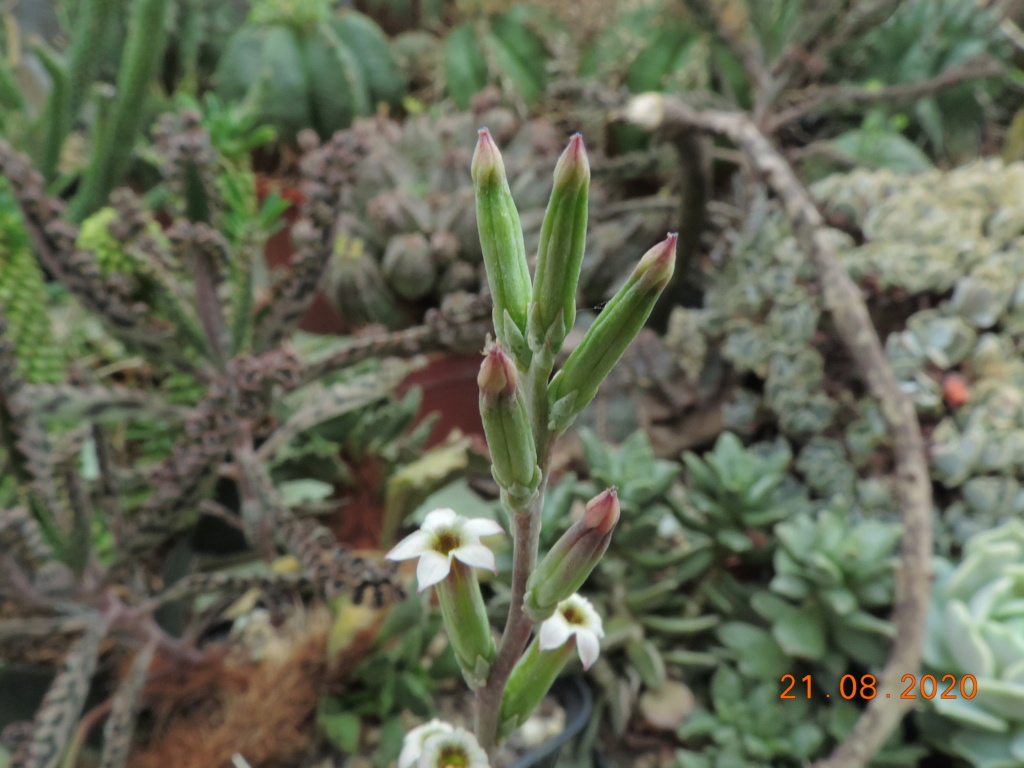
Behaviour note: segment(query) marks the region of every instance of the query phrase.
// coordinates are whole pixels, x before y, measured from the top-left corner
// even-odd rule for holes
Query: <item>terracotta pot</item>
[[[264,250],[266,262],[270,269],[290,267],[294,257],[294,249],[291,237],[291,228],[299,217],[299,209],[304,199],[298,188],[288,186],[271,179],[260,173],[256,178],[257,196],[260,204],[270,192],[276,192],[280,197],[291,204],[283,216],[286,225],[268,239]],[[313,302],[299,323],[299,328],[309,333],[342,335],[351,332],[351,328],[333,308],[322,293],[318,293]]]
[[[398,395],[402,396],[413,386],[421,386],[423,397],[416,419],[417,424],[433,412],[438,412],[440,417],[429,438],[426,447],[430,448],[442,442],[454,428],[483,440],[484,436],[479,410],[477,377],[481,362],[480,356],[439,353],[432,356],[426,367],[410,375],[399,387]]]

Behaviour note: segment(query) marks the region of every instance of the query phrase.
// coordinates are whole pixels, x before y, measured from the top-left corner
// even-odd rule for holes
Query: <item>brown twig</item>
[[[771,136],[782,127],[814,112],[834,112],[854,107],[882,102],[893,104],[910,103],[935,94],[945,89],[969,80],[1003,74],[1005,70],[1001,64],[986,57],[977,57],[957,67],[952,67],[935,77],[918,82],[893,85],[880,88],[856,87],[845,85],[808,88],[794,96],[799,99],[794,105],[771,116],[765,120],[766,132]]]
[[[931,515],[932,494],[922,435],[912,401],[900,389],[858,288],[848,277],[828,236],[824,219],[791,167],[746,114],[694,109],[681,100],[649,93],[633,100],[623,113],[634,122],[652,129],[668,125],[699,129],[727,137],[740,148],[782,202],[800,246],[817,271],[821,283],[823,304],[831,315],[837,331],[882,410],[893,446],[897,493],[901,509],[903,529],[892,619],[896,632],[889,657],[880,677],[879,687],[895,691],[902,677],[919,671],[925,622],[931,591],[932,522]],[[816,764],[816,768],[861,768],[869,763],[913,704],[905,699],[877,697],[871,700],[848,736],[829,757]]]

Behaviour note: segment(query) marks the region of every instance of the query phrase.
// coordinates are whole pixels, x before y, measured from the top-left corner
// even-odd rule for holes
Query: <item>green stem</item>
[[[544,492],[547,484],[551,449],[554,437],[547,428],[547,384],[553,364],[553,354],[546,348],[539,353],[535,352],[525,378],[525,396],[537,448],[538,462],[542,477],[537,494],[525,509],[508,508],[513,534],[513,563],[510,609],[495,662],[491,669],[486,685],[477,691],[475,733],[480,746],[491,756],[496,745],[502,700],[509,677],[526,646],[535,624],[523,610],[527,580],[536,568],[538,553]]]

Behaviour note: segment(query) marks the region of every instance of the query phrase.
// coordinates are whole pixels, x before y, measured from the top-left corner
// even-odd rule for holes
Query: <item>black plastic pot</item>
[[[566,712],[566,724],[562,733],[520,757],[508,768],[556,768],[563,747],[583,731],[592,716],[594,704],[592,691],[582,677],[569,677],[560,679],[553,685],[550,692]]]

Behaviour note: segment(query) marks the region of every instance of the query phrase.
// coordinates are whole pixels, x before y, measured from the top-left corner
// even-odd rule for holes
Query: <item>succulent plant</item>
[[[338,467],[340,450],[375,452],[397,465],[416,458],[428,433],[422,428],[403,438],[419,402],[414,392],[396,408],[376,409],[414,364],[369,358],[412,353],[459,333],[441,312],[431,316],[431,325],[393,337],[332,341],[312,355],[301,355],[293,330],[313,296],[333,247],[333,210],[360,148],[342,135],[304,161],[306,204],[294,232],[299,252],[290,272],[272,274],[262,286],[253,266],[281,208],[273,199],[258,206],[252,172],[219,159],[195,112],[161,120],[151,152],[167,178],[160,212],[172,220],[165,230],[152,226],[156,212],[128,190],[120,190],[82,229],[64,219],[64,203],[45,194],[41,177],[24,157],[0,143],[0,167],[10,188],[1,222],[12,268],[0,272],[0,458],[5,468],[0,493],[0,649],[6,664],[38,660],[59,668],[15,764],[51,766],[80,747],[71,736],[94,678],[97,685],[116,684],[96,661],[112,647],[124,659],[133,647],[138,653],[109,717],[102,759],[114,767],[125,762],[149,662],[158,657],[189,665],[202,655],[192,639],[172,638],[153,618],[154,611],[173,603],[191,616],[185,599],[198,593],[237,593],[254,586],[344,597],[340,604],[373,616],[402,592],[391,571],[340,546],[330,530],[305,514],[332,494],[345,473]],[[43,266],[81,306],[76,312],[102,325],[111,338],[92,350],[95,359],[77,363],[74,383],[38,381],[38,311],[47,307],[38,272]],[[228,522],[238,547],[271,562],[287,551],[296,563],[288,574],[257,567],[252,577],[197,572],[191,538],[203,516]],[[41,628],[56,645],[47,657],[35,641]],[[163,571],[171,550],[185,572]]]
[[[966,542],[962,560],[956,565],[943,559],[936,563],[936,580],[924,644],[924,663],[938,681],[930,696],[923,690],[916,692],[929,700],[921,719],[925,736],[977,768],[1010,768],[1024,760],[1024,611],[1021,607],[1021,596],[1024,592],[1024,526],[1016,518],[995,529],[979,533]]]
[[[893,602],[893,557],[900,530],[898,525],[877,520],[850,521],[849,509],[840,500],[819,511],[815,516],[799,515],[778,524],[774,530],[778,543],[774,558],[774,576],[769,584],[770,592],[753,596],[753,606],[772,626],[772,634],[789,657],[823,660],[829,648],[838,649],[840,672],[847,658],[866,665],[877,664],[883,659],[887,640],[892,634],[892,626],[869,611],[885,610]]]
[[[383,117],[358,121],[347,133],[369,149],[357,164],[346,194],[346,207],[339,211],[339,230],[327,283],[327,294],[344,317],[355,325],[375,323],[396,329],[418,321],[427,307],[440,305],[445,295],[479,291],[483,282],[482,259],[470,174],[470,156],[462,137],[471,136],[479,125],[487,125],[504,148],[503,153],[511,188],[526,224],[526,243],[534,249],[539,235],[541,213],[551,191],[551,179],[540,174],[543,163],[551,161],[558,147],[553,130],[542,122],[522,123],[510,110],[494,106],[481,112],[411,116],[402,125]]]
[[[1024,167],[987,159],[949,172],[902,175],[883,170],[834,175],[812,185],[812,192],[827,215],[848,221],[857,241],[844,232],[829,231],[845,265],[869,297],[868,306],[884,340],[888,360],[926,427],[932,477],[951,492],[944,502],[939,537],[947,552],[975,531],[998,524],[1001,515],[1016,508],[1013,482],[1024,463],[1022,394],[1024,367],[1017,352],[1022,332],[1019,295],[1024,284],[1017,236],[1024,224],[1018,199],[1024,194]],[[736,235],[730,260],[708,270],[708,289],[702,309],[676,310],[675,327],[700,328],[705,352],[699,372],[706,386],[738,385],[724,413],[728,427],[749,435],[772,423],[795,442],[798,471],[815,493],[825,497],[840,494],[861,511],[889,515],[896,509],[886,472],[889,443],[878,411],[835,361],[843,358],[830,327],[821,319],[808,273],[781,215],[762,202],[753,205],[748,222]],[[696,369],[693,340],[677,334],[667,340]]]
[[[726,432],[719,437],[713,450],[701,458],[689,451],[682,457],[688,471],[686,499],[687,504],[685,525],[704,533],[727,551],[742,553],[758,548],[755,530],[763,530],[799,511],[803,494],[787,472],[792,458],[788,444],[770,446],[761,454],[746,450],[734,434]]]
[[[442,53],[442,72],[446,92],[461,109],[468,109],[473,96],[494,83],[501,83],[519,100],[528,107],[534,107],[545,94],[548,79],[547,66],[551,56],[544,38],[536,31],[549,26],[555,21],[539,7],[528,4],[516,4],[504,12],[484,15],[464,22],[451,29],[445,37]]]
[[[325,140],[336,130],[347,127],[356,117],[371,114],[379,102],[397,109],[405,88],[383,33],[371,19],[351,9],[336,14],[325,0],[295,3],[284,0],[262,0],[255,4],[246,23],[233,32],[215,74],[216,90],[225,100],[248,100],[261,123],[273,126],[284,140],[293,141],[300,130],[313,127]]]

